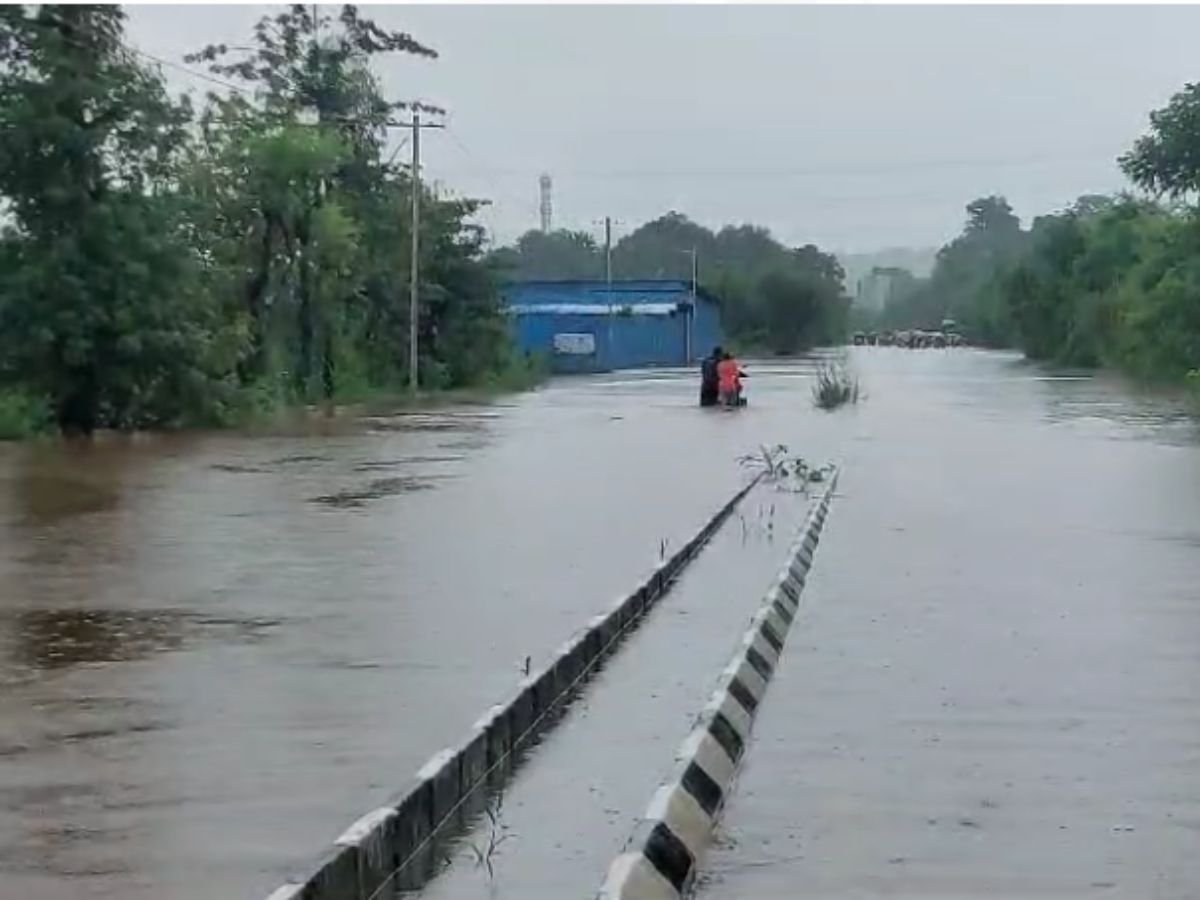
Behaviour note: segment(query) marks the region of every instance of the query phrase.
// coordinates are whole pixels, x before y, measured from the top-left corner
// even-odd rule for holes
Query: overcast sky
[[[785,242],[845,251],[941,244],[959,230],[966,202],[988,192],[1005,194],[1023,219],[1061,207],[1081,193],[1111,191],[1125,186],[1114,160],[1147,126],[1147,114],[1190,80],[1200,80],[1200,7],[755,7],[731,6],[634,6],[371,6],[368,13],[387,27],[405,30],[440,53],[439,59],[390,58],[377,63],[389,98],[422,98],[451,110],[449,133],[426,132],[423,154],[428,173],[453,191],[492,199],[483,220],[501,242],[537,225],[537,176],[545,170],[554,178],[555,226],[594,230],[605,214],[619,221],[617,233],[674,208],[709,226],[750,221],[768,226]],[[138,48],[174,61],[208,42],[249,43],[250,28],[268,6],[130,6],[129,38]],[[167,70],[172,85],[205,91],[204,82]]]

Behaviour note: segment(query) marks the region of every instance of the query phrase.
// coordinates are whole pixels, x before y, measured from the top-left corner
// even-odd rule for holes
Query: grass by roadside
[[[378,415],[439,406],[487,404],[505,396],[534,389],[548,377],[548,368],[541,358],[516,355],[502,370],[489,373],[475,384],[464,386],[423,388],[414,394],[403,385],[377,387],[364,384],[341,391],[331,401],[316,405],[295,403],[280,387],[265,383],[248,387],[232,395],[214,421],[188,423],[172,429],[159,429],[160,432],[201,431],[213,429],[264,432],[293,429],[315,421],[341,420],[349,421],[360,415]],[[56,431],[49,403],[16,390],[0,391],[0,441],[22,441],[40,437],[54,440]]]

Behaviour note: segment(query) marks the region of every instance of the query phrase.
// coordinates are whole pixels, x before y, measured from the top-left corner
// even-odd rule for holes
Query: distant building
[[[610,293],[604,280],[572,280],[564,281],[526,281],[509,284],[502,292],[508,313],[513,318],[515,339],[522,350],[546,354],[554,373],[598,372],[641,367],[692,365],[723,340],[715,300],[700,290],[693,304],[690,282],[679,280],[645,280],[613,281]]]
[[[915,277],[906,269],[894,267],[877,267],[859,279],[856,291],[855,304],[865,310],[877,313],[882,311],[889,303],[904,296],[911,290]]]

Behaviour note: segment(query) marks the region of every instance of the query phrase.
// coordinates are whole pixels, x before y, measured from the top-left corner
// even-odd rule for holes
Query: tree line
[[[1109,366],[1150,381],[1180,381],[1200,370],[1200,121],[1200,84],[1188,84],[1162,108],[1150,114],[1150,127],[1118,161],[1133,190],[1113,196],[1084,195],[1061,211],[1035,218],[1026,230],[1003,197],[980,198],[969,205],[963,233],[941,249],[929,279],[915,279],[891,300],[875,324],[882,327],[936,327],[944,317],[954,318],[975,341],[996,346],[1016,346],[1030,358],[1086,367]]]
[[[410,35],[383,29],[348,4],[332,15],[298,4],[260,19],[245,46],[208,45],[186,60],[229,89],[199,103],[169,95],[158,67],[124,42],[124,14],[117,6],[0,7],[0,431],[56,426],[66,432],[228,423],[276,406],[349,398],[401,384],[406,375],[412,190],[421,191],[421,382],[438,388],[522,375],[499,305],[498,274],[472,216],[482,201],[438,198],[385,152],[387,122],[413,110],[384,97],[371,63],[379,54],[437,55]]]
[[[692,252],[696,254],[699,287],[719,304],[724,328],[739,348],[787,354],[818,344],[836,343],[845,339],[850,302],[843,289],[845,274],[836,257],[810,244],[792,249],[777,241],[766,228],[754,225],[728,225],[714,232],[674,210],[640,226],[617,241],[612,249],[613,278],[676,278],[688,281],[692,276]],[[492,256],[496,264],[515,277],[526,279],[604,279],[606,272],[605,250],[589,232],[559,230],[550,232],[530,231]]]

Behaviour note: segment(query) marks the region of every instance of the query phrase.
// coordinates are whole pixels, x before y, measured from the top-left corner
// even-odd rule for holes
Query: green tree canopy
[[[1179,197],[1200,192],[1200,84],[1187,84],[1184,89],[1174,95],[1165,107],[1150,113],[1150,132],[1138,139],[1130,151],[1119,158],[1120,167],[1135,185],[1157,195]]]
[[[0,371],[46,399],[61,429],[88,432],[100,426],[128,427],[178,419],[212,393],[211,350],[216,341],[214,311],[197,289],[196,258],[189,247],[174,188],[190,110],[168,98],[156,74],[143,68],[122,44],[124,14],[116,7],[44,5],[35,9],[19,6],[0,7],[0,195],[8,202],[13,223],[4,236],[6,263],[0,275]]]

